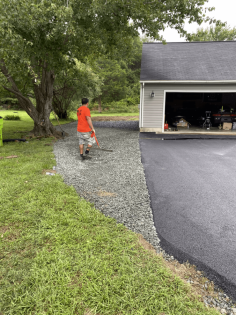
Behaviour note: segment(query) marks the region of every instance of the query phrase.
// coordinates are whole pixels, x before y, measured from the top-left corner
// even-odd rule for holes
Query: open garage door
[[[166,92],[165,117],[165,123],[167,122],[169,132],[175,131],[190,132],[226,132],[236,132],[236,93],[208,93],[170,92]]]

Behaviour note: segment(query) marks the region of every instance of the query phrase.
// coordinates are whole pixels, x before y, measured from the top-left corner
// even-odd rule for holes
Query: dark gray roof
[[[228,80],[236,80],[236,41],[229,41],[225,42],[184,42],[168,43],[164,45],[161,43],[143,43],[141,70],[140,81],[151,80],[201,80],[207,81]]]

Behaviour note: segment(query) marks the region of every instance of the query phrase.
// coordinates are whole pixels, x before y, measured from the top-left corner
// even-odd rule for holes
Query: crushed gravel
[[[134,232],[142,234],[145,239],[156,249],[157,253],[161,253],[166,260],[175,263],[175,258],[169,255],[161,248],[159,239],[154,226],[152,211],[150,205],[150,199],[146,183],[144,171],[141,160],[141,156],[139,144],[139,121],[94,121],[93,123],[98,141],[101,147],[114,150],[111,152],[100,151],[96,145],[90,151],[91,160],[80,161],[78,138],[76,134],[77,122],[70,123],[63,126],[63,130],[67,132],[69,136],[54,143],[54,152],[56,159],[56,172],[62,175],[65,183],[69,185],[73,185],[79,195],[89,201],[105,215],[115,218],[119,224],[121,223]],[[205,306],[217,308],[221,314],[236,315],[236,306],[232,300],[219,288],[215,286],[215,294],[213,297],[207,292],[206,283],[202,288]],[[188,283],[192,283],[191,278]]]
[[[73,185],[80,196],[93,203],[95,207],[107,216],[115,218],[117,222],[123,224],[134,232],[142,234],[145,239],[160,253],[159,241],[153,221],[152,211],[150,207],[150,200],[141,159],[139,144],[139,130],[138,121],[113,121],[99,122],[93,122],[98,141],[101,147],[114,150],[111,152],[100,151],[96,145],[92,148],[89,154],[92,158],[91,160],[80,161],[78,139],[76,133],[77,122],[69,124],[63,126],[63,128],[70,136],[56,142],[54,146],[54,152],[57,162],[56,171],[62,175],[66,184]]]

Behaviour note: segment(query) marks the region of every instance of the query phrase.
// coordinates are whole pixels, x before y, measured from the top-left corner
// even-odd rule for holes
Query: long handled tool
[[[55,116],[60,127],[62,131],[62,137],[66,136],[65,135],[65,130],[64,132],[58,120],[57,116],[53,110],[54,116]]]
[[[113,150],[105,149],[100,147],[97,139],[94,130],[91,135],[91,137],[95,137],[95,139],[99,149],[105,151],[109,152],[113,152]]]

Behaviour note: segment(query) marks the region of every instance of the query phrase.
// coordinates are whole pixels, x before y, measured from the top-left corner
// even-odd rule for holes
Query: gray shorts
[[[79,138],[79,145],[84,145],[87,141],[88,143],[88,144],[92,146],[95,142],[95,137],[91,137],[91,132],[78,132],[77,130],[77,135]]]

